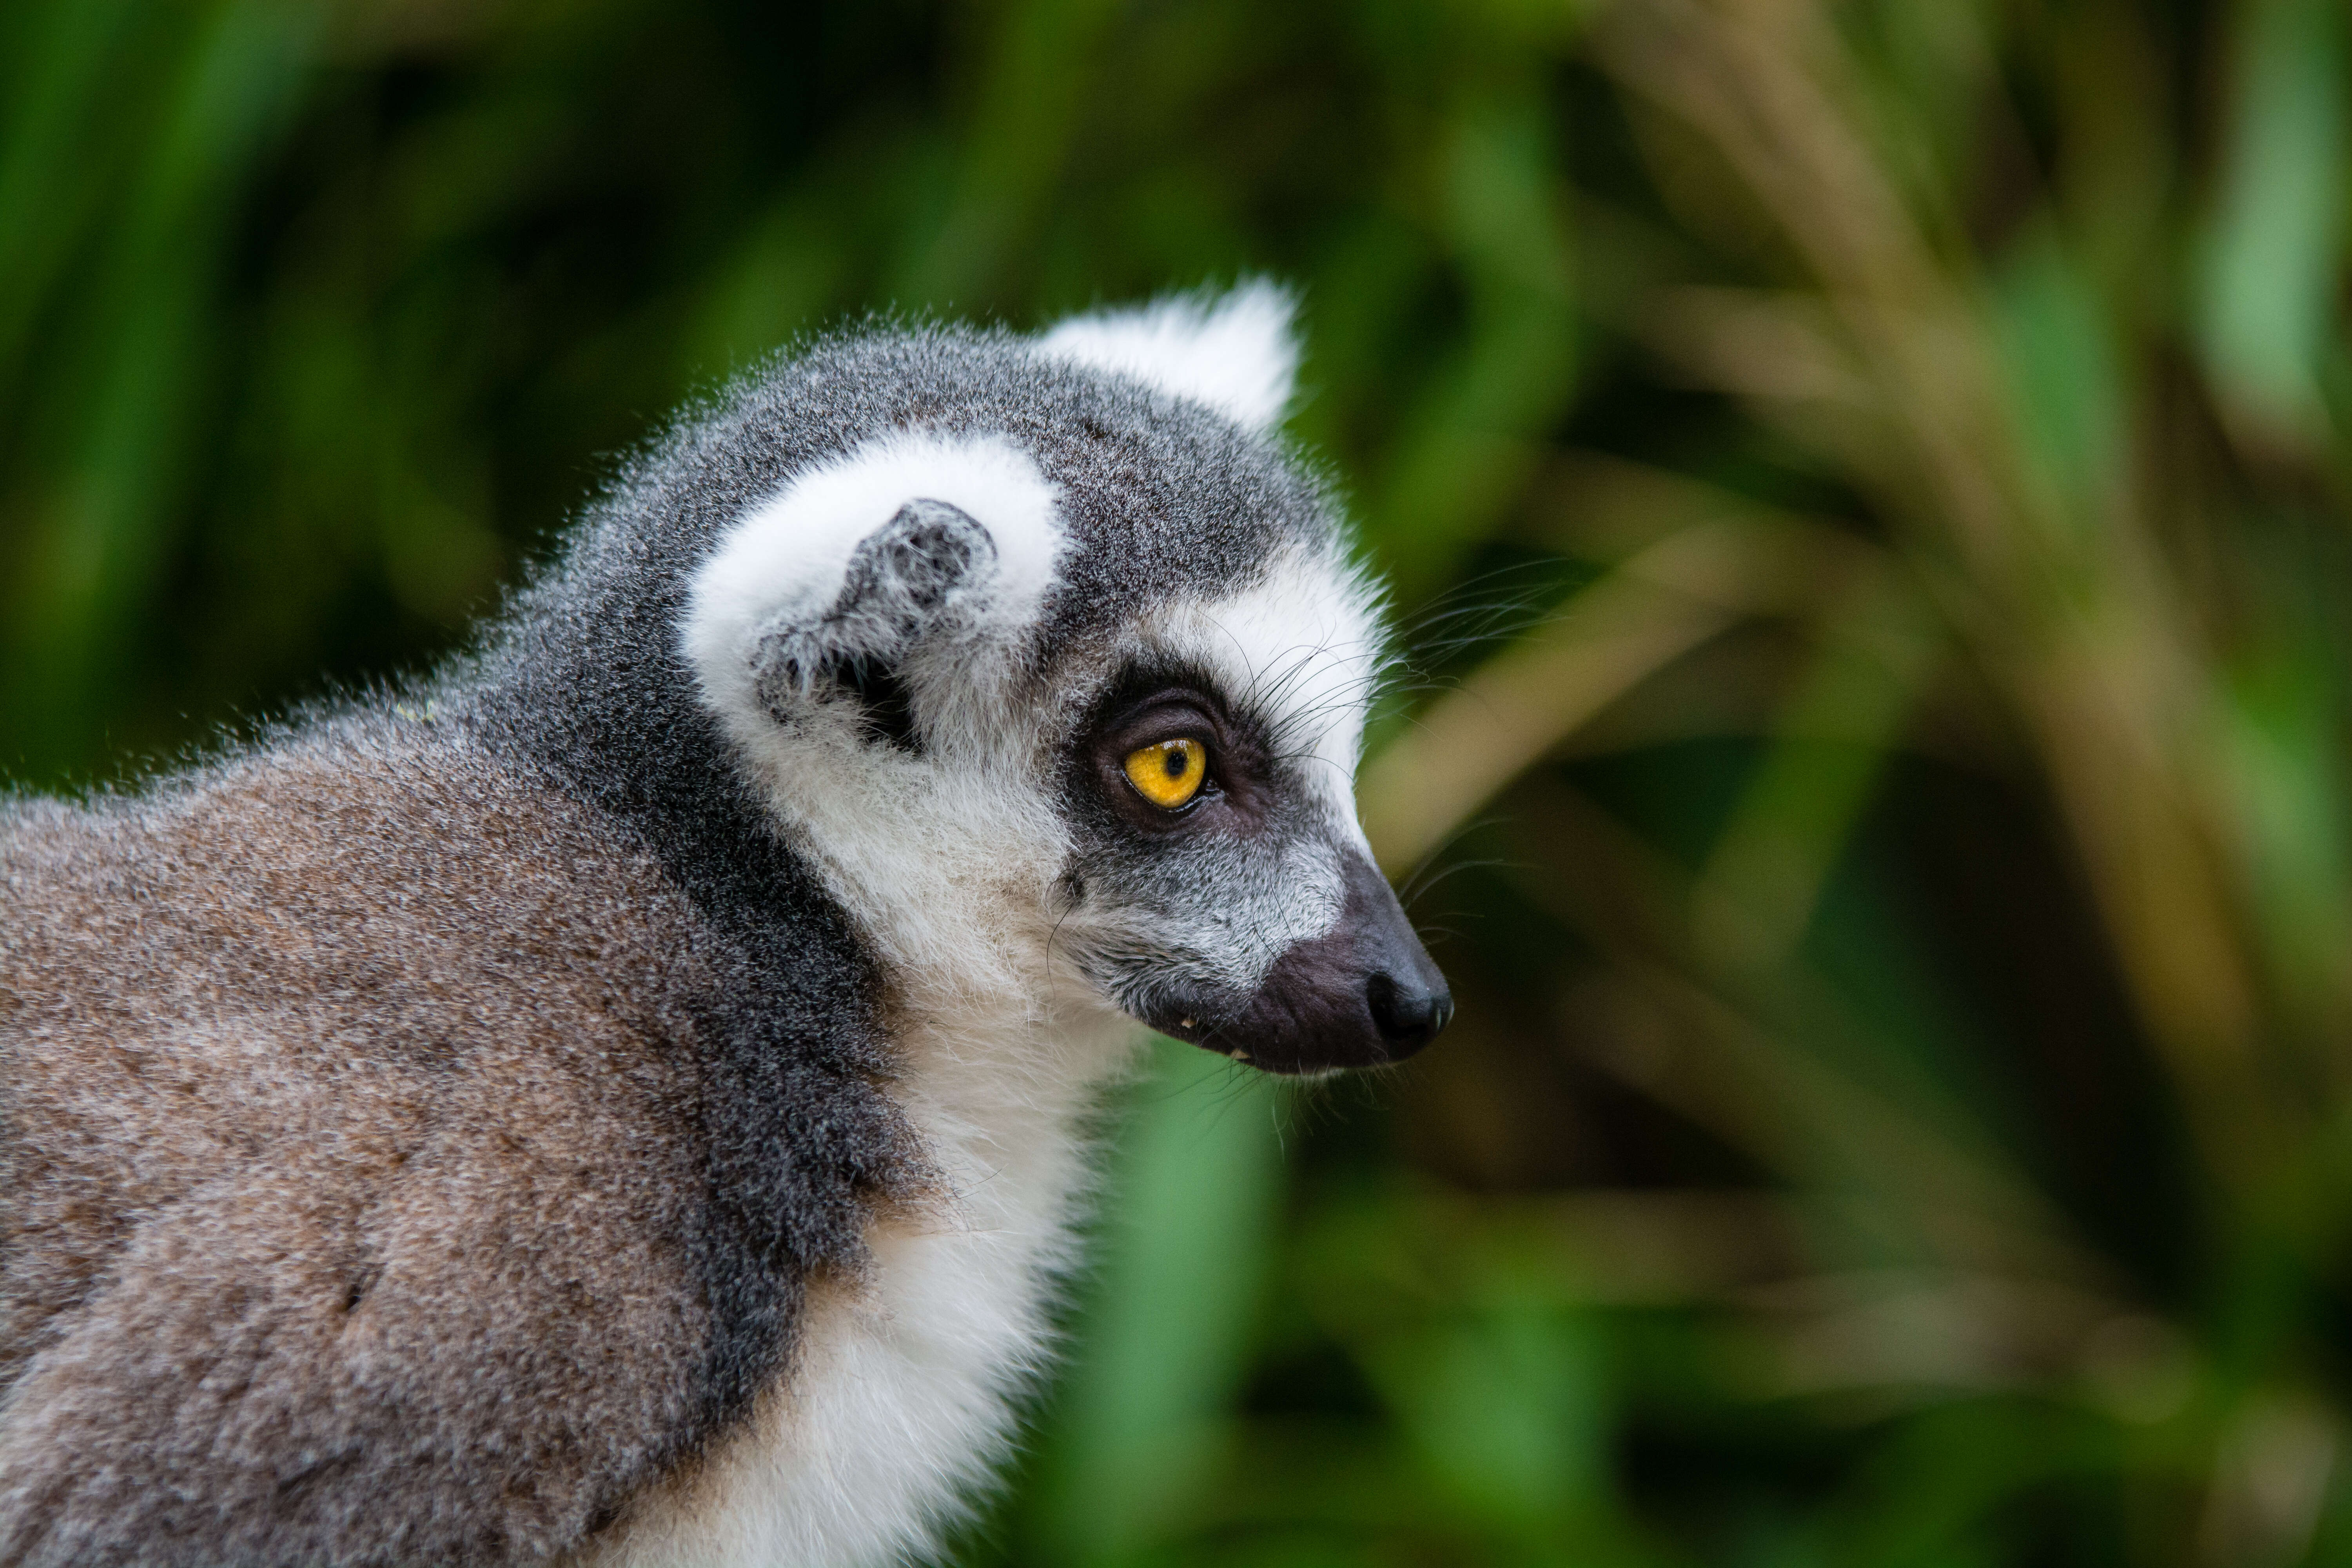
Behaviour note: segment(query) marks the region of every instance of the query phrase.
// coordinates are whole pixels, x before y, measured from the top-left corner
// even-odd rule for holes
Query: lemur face
[[[730,523],[694,574],[681,638],[706,701],[726,723],[746,773],[907,976],[1116,1008],[1160,1030],[1276,1072],[1311,1072],[1399,1060],[1431,1039],[1451,1015],[1446,986],[1370,858],[1351,800],[1363,716],[1380,666],[1381,631],[1328,492],[1265,433],[1288,385],[1251,358],[1247,316],[1274,309],[1269,295],[1242,294],[1215,310],[1080,322],[1038,343],[997,339],[909,369],[906,412],[793,473],[766,501]],[[1195,349],[1221,330],[1232,340],[1204,381],[1166,375],[1166,339]],[[848,375],[814,364],[808,395]]]
[[[1303,1072],[1399,1060],[1430,1040],[1451,1014],[1447,989],[1373,862],[1356,821],[1351,784],[1364,709],[1375,678],[1376,629],[1357,581],[1335,555],[1297,552],[1265,563],[1260,580],[1225,595],[1185,599],[1129,623],[1098,662],[1104,671],[1064,750],[1059,795],[1072,839],[1066,945],[1102,994],[1157,1029],[1277,1072]]]

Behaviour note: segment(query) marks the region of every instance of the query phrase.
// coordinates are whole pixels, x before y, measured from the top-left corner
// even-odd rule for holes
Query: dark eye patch
[[[1067,771],[1065,798],[1076,816],[1095,822],[1102,830],[1157,838],[1201,831],[1250,832],[1261,826],[1272,804],[1273,771],[1262,730],[1246,712],[1235,711],[1211,672],[1184,663],[1141,662],[1129,666],[1100,697],[1077,729]],[[1184,739],[1200,742],[1208,762],[1201,794],[1174,812],[1142,800],[1124,768],[1137,751]],[[1171,752],[1163,763],[1171,778],[1181,776],[1186,765],[1181,752]]]

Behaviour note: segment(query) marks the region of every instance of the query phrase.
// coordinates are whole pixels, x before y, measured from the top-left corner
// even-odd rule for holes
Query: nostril
[[[1443,1029],[1452,1014],[1452,999],[1447,992],[1428,990],[1384,973],[1376,973],[1366,982],[1366,999],[1373,1022],[1383,1040],[1392,1046],[1419,1047]]]

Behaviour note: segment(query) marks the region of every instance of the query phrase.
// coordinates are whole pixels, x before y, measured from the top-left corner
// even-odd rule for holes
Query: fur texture
[[[1018,1390],[1043,1363],[1043,1317],[1085,1185],[1082,1119],[1145,1021],[1264,1064],[1304,1071],[1402,1054],[1444,1024],[1444,991],[1366,857],[1349,791],[1379,633],[1326,490],[1268,435],[1295,359],[1279,296],[1258,289],[1065,327],[1044,342],[951,329],[824,340],[740,387],[635,465],[468,658],[414,689],[329,715],[130,800],[17,805],[0,824],[0,1563],[869,1564],[919,1550],[1001,1451]],[[1207,748],[1213,770],[1183,812],[1150,805],[1121,780],[1121,757],[1179,733]]]
[[[349,722],[186,782],[140,805],[84,814],[38,806],[11,825],[0,1066],[9,1086],[0,1330],[0,1562],[528,1562],[565,1546],[719,1427],[741,1370],[719,1363],[731,1312],[764,1284],[771,1321],[788,1322],[813,1272],[847,1261],[857,1228],[828,1236],[824,1214],[883,1194],[910,1151],[895,1114],[858,1073],[879,1068],[858,953],[832,921],[804,925],[791,973],[759,975],[610,823],[430,725]],[[768,1118],[832,1108],[847,1136],[813,1160],[804,1257],[752,1265],[740,1222],[715,1205],[714,1157],[749,1110],[716,1043],[740,1028],[744,984],[758,984],[831,1083],[769,1086]]]

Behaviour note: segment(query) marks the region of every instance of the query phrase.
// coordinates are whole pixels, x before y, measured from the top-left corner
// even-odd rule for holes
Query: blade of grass
[[[2233,8],[2231,92],[2223,176],[2195,304],[2200,345],[2237,435],[2256,452],[2308,447],[2326,438],[2327,419],[2317,376],[2336,329],[2347,205],[2352,198],[2352,26],[2335,0],[2254,0]]]

